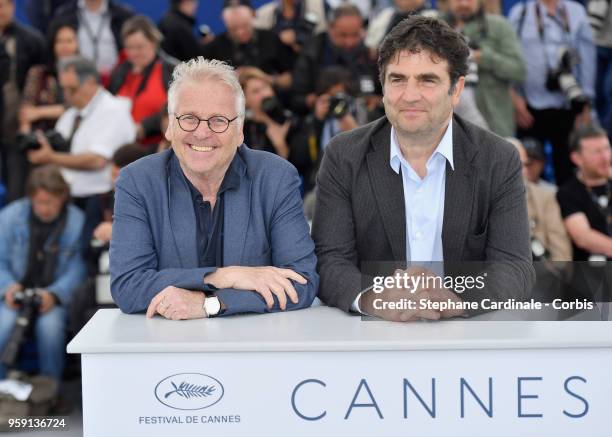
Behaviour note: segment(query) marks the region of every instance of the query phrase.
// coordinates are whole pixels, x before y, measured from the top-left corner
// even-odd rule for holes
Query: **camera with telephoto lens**
[[[41,147],[39,143],[35,132],[30,132],[30,133],[18,135],[16,139],[18,149],[21,153],[25,153],[31,150],[37,150]],[[60,152],[68,152],[70,148],[70,144],[66,140],[60,133],[55,130],[47,130],[44,135],[54,150]]]
[[[595,32],[599,31],[604,27],[604,23],[608,13],[609,4],[610,0],[591,0],[588,2],[587,9],[588,19],[591,26]]]
[[[465,86],[475,86],[479,83],[478,69],[478,65],[473,56],[473,51],[480,50],[480,44],[476,41],[472,40],[468,40],[468,46],[470,49],[470,54],[468,60],[468,71],[465,77]]]
[[[344,93],[338,93],[329,98],[329,109],[328,116],[336,119],[340,119],[344,117],[349,111],[352,103],[352,100],[350,96]]]
[[[17,318],[5,347],[0,357],[0,362],[8,368],[13,368],[17,360],[20,348],[25,339],[29,329],[33,324],[38,313],[42,301],[37,289],[25,289],[14,294],[14,301],[19,307]]]
[[[582,112],[585,106],[589,104],[590,100],[578,83],[572,72],[572,68],[579,63],[576,52],[567,47],[561,47],[558,52],[558,67],[554,70],[549,70],[547,77],[546,87],[550,91],[560,91],[570,103],[572,111],[576,114]]]
[[[291,111],[287,110],[282,104],[276,96],[271,96],[263,99],[261,103],[261,110],[271,119],[275,122],[282,125],[283,124],[292,117]]]

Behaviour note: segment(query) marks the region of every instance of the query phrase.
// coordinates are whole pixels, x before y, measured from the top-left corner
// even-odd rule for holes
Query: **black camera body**
[[[292,113],[283,106],[279,99],[275,96],[271,96],[263,99],[261,103],[261,110],[271,119],[275,122],[282,125],[286,123],[292,117]]]
[[[578,63],[577,55],[569,47],[561,47],[558,52],[558,65],[556,69],[548,71],[547,77],[546,86],[549,91],[560,91],[570,103],[572,111],[576,114],[582,112],[585,106],[589,104],[590,100],[578,83],[577,79],[573,76],[572,67]]]
[[[14,297],[15,303],[20,306],[17,319],[4,349],[0,357],[0,362],[8,368],[13,368],[17,360],[20,348],[25,339],[29,330],[35,321],[41,303],[41,299],[37,289],[27,289],[26,290],[15,293]]]
[[[468,59],[468,71],[465,77],[465,82],[466,86],[476,86],[479,81],[478,69],[478,65],[474,59],[472,53],[473,51],[480,50],[481,46],[479,42],[473,39],[470,39],[466,37],[466,39],[468,42],[468,46],[470,49],[470,55]]]
[[[37,150],[41,147],[34,131],[26,134],[21,134],[17,136],[17,148],[21,153],[25,153],[31,150]],[[69,152],[70,148],[70,144],[68,142],[60,133],[55,130],[47,130],[44,134],[53,149],[59,152]]]
[[[329,102],[329,108],[328,117],[339,119],[343,118],[349,111],[352,104],[352,98],[348,94],[342,93],[338,93],[330,97]]]

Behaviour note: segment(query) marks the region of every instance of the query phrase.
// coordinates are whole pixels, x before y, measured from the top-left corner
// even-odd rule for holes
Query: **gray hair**
[[[99,75],[95,64],[89,59],[77,55],[61,59],[58,63],[58,71],[63,72],[70,69],[74,70],[78,78],[80,86],[88,79],[93,78],[99,84]]]
[[[186,81],[201,82],[207,80],[215,80],[223,83],[229,86],[234,92],[236,99],[236,109],[237,115],[242,122],[245,116],[245,97],[234,68],[222,61],[216,60],[208,60],[201,56],[199,56],[176,66],[173,72],[172,79],[168,91],[168,114],[173,114],[176,108],[176,102],[178,90],[181,84]]]

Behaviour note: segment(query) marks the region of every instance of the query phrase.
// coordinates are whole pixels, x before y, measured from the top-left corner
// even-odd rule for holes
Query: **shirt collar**
[[[77,111],[77,112],[80,116],[84,118],[90,115],[90,114],[94,109],[97,103],[98,99],[102,98],[103,90],[104,89],[100,86],[99,85],[97,92],[87,104],[85,107]]]
[[[545,4],[541,1],[537,0],[536,3],[539,8],[542,15],[543,16],[549,15],[548,14],[548,9]],[[558,16],[560,11],[564,8],[564,4],[563,0],[559,0],[556,6],[555,11],[555,16]]]
[[[454,170],[453,152],[453,145],[452,141],[453,135],[453,123],[452,117],[440,142],[430,158],[429,157],[428,164],[432,159],[432,158],[438,154],[444,157],[449,163],[452,169]],[[395,128],[392,125],[390,136],[390,166],[395,172],[399,174],[402,161],[407,163],[401,152],[399,145],[397,141]]]
[[[104,15],[108,10],[108,0],[103,0],[101,6],[99,10],[95,12],[91,12],[90,10],[86,8],[85,1],[86,0],[78,0],[78,8],[83,12],[87,12],[91,14],[102,15]]]

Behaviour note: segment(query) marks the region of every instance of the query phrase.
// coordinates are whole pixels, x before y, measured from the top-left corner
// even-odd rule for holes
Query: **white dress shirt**
[[[77,7],[79,23],[77,35],[79,44],[79,51],[81,55],[93,61],[100,73],[107,73],[111,71],[117,62],[118,56],[118,52],[115,39],[111,27],[111,18],[108,8],[108,1],[103,1],[101,6],[97,11],[93,12],[86,8],[84,0],[79,0]]]
[[[390,165],[394,172],[402,175],[406,223],[406,248],[407,262],[443,262],[442,234],[444,210],[446,167],[447,161],[454,171],[452,135],[452,120],[448,126],[440,142],[426,163],[427,174],[422,179],[415,171],[402,154],[398,143],[395,128],[391,128],[390,151]],[[351,309],[356,312],[361,312],[359,306],[359,299],[366,289],[357,296]]]
[[[126,144],[134,142],[136,135],[136,128],[132,120],[129,100],[114,96],[104,89],[100,87],[97,93],[88,104],[80,111],[74,107],[69,108],[57,121],[55,128],[64,138],[68,139],[72,131],[76,117],[80,113],[82,120],[72,139],[71,148],[71,154],[94,153],[102,156],[110,160],[117,149]],[[112,188],[110,167],[108,163],[102,170],[84,170],[62,169],[62,174],[71,187],[71,195],[77,197],[84,197],[109,192]]]

